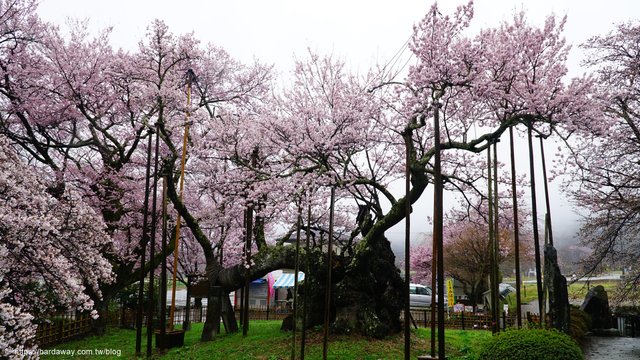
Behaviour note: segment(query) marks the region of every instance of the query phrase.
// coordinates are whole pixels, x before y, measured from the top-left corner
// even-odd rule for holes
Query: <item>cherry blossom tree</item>
[[[486,198],[475,201],[469,210],[464,202],[449,212],[445,219],[444,230],[444,237],[445,275],[458,281],[475,306],[482,301],[481,295],[489,289],[488,278],[490,274],[491,256],[491,250],[488,234],[488,226]],[[500,196],[499,224],[498,237],[499,241],[498,252],[498,266],[503,272],[512,269],[511,263],[514,259],[513,220],[511,204],[506,203],[511,198],[509,194],[503,192]],[[422,243],[413,249],[410,255],[412,265],[412,269],[416,269],[416,276],[429,284],[431,277],[431,243]],[[531,241],[530,216],[524,209],[519,209],[519,230],[521,242],[520,253],[521,261],[531,260],[531,252],[533,248]],[[521,199],[523,194],[519,194],[517,198]]]
[[[94,304],[89,294],[101,295],[100,284],[112,282],[111,265],[102,255],[100,250],[109,239],[100,216],[81,200],[80,194],[68,189],[56,199],[47,192],[47,185],[33,169],[25,164],[8,144],[6,137],[0,137],[0,235],[0,287],[1,291],[0,304],[3,315],[0,319],[0,336],[4,337],[2,353],[5,354],[33,346],[33,331],[30,324],[33,319],[56,309],[73,309],[83,311],[92,311]]]
[[[142,212],[145,177],[146,141],[152,131],[161,137],[159,173],[168,176],[168,196],[175,211],[184,220],[190,252],[181,259],[182,263],[204,262],[211,295],[203,340],[211,339],[218,331],[220,303],[214,296],[214,285],[231,292],[250,280],[278,268],[294,266],[294,247],[284,245],[294,231],[299,208],[311,205],[313,218],[303,224],[314,231],[314,248],[302,257],[319,270],[327,265],[321,242],[326,241],[328,218],[327,194],[332,186],[338,192],[337,223],[345,249],[330,266],[334,274],[334,331],[357,331],[379,338],[400,329],[402,282],[385,232],[403,219],[405,204],[417,202],[433,179],[434,140],[431,119],[437,110],[444,127],[442,142],[445,188],[463,193],[471,205],[473,196],[481,196],[483,157],[476,156],[511,127],[524,123],[546,133],[561,123],[577,125],[575,118],[584,114],[588,84],[582,81],[563,84],[567,47],[561,37],[563,23],[550,16],[541,29],[529,25],[522,14],[496,28],[473,35],[467,33],[473,13],[472,3],[461,7],[452,15],[441,15],[436,4],[416,27],[410,48],[417,60],[404,81],[389,79],[375,71],[363,76],[352,75],[341,60],[312,53],[296,63],[291,84],[280,91],[273,86],[271,68],[260,63],[242,64],[214,45],[202,45],[192,34],[174,35],[162,21],[154,21],[135,52],[113,51],[107,31],[91,39],[80,22],[66,33],[36,19],[32,2],[6,2],[2,4],[13,9],[0,25],[6,41],[0,43],[1,132],[46,180],[54,200],[76,195],[102,217],[108,236],[99,253],[108,258],[116,276],[112,284],[95,277],[100,285],[90,297],[105,309],[107,300],[160,261],[157,255],[144,269],[138,264],[147,240],[142,234]],[[403,177],[405,151],[409,152],[411,188],[409,195],[393,193],[392,181]],[[183,130],[189,124],[184,195],[178,189]],[[323,271],[315,271],[307,277],[317,295],[324,291]],[[242,251],[247,236],[244,219],[252,220],[251,263]],[[322,313],[322,296],[311,296],[316,315]],[[320,322],[310,314],[309,327]]]
[[[640,247],[637,237],[638,227],[638,213],[636,205],[638,197],[638,174],[636,170],[640,120],[639,111],[640,89],[639,85],[640,67],[640,45],[638,41],[640,26],[634,22],[619,24],[612,32],[589,39],[583,46],[590,54],[585,64],[595,71],[597,90],[594,100],[604,116],[588,118],[561,129],[564,136],[569,137],[568,143],[573,152],[567,158],[568,172],[574,185],[572,195],[576,203],[587,210],[580,233],[583,243],[594,251],[584,262],[586,272],[593,272],[604,262],[614,259],[618,266],[630,271],[625,275],[624,291],[619,295],[629,298],[637,297],[640,274],[636,265]]]
[[[411,277],[411,281],[415,283],[430,284],[432,272],[432,264],[433,254],[432,247],[427,239],[429,237],[425,237],[425,239],[416,246],[412,247],[410,257],[410,263],[412,271]]]
[[[22,311],[20,307],[14,305],[6,300],[10,298],[11,290],[1,286],[0,291],[0,322],[0,356],[9,359],[28,359],[35,358],[36,348],[33,343],[36,335],[36,326],[33,322],[33,316]]]
[[[550,16],[542,29],[528,25],[522,14],[516,15],[513,21],[474,37],[465,34],[473,13],[471,4],[461,7],[452,17],[440,15],[436,5],[417,26],[411,48],[417,58],[417,64],[410,69],[408,78],[400,85],[374,74],[362,81],[348,74],[341,62],[312,54],[296,66],[293,85],[269,107],[270,113],[255,116],[223,113],[217,121],[226,125],[220,132],[230,148],[217,150],[231,161],[226,164],[228,173],[245,173],[239,178],[250,179],[250,185],[234,180],[233,185],[243,184],[237,191],[255,204],[266,193],[265,208],[276,209],[286,202],[276,200],[293,197],[282,190],[319,189],[325,186],[333,186],[354,199],[360,210],[352,228],[358,242],[352,254],[339,260],[345,267],[334,267],[337,281],[335,293],[336,319],[332,328],[336,331],[361,331],[370,336],[383,336],[400,328],[398,319],[402,282],[384,232],[403,220],[405,202],[415,203],[432,181],[433,137],[430,119],[435,111],[439,111],[446,130],[442,141],[446,187],[453,190],[481,194],[479,184],[485,159],[474,154],[481,152],[510,127],[523,123],[542,131],[582,114],[589,85],[578,80],[567,86],[561,81],[566,72],[565,61],[568,48],[561,37],[563,23]],[[405,147],[409,152],[412,189],[408,196],[393,194],[388,184],[401,177]],[[255,238],[258,258],[252,272],[258,275],[276,263],[266,261],[265,254],[276,254]],[[239,284],[244,270],[220,270],[218,280],[222,284]],[[515,46],[519,52],[510,52]]]
[[[72,28],[67,40],[54,28],[39,23],[24,29],[31,31],[30,37],[22,37],[16,47],[22,51],[6,52],[2,61],[6,64],[2,87],[4,115],[0,125],[9,142],[16,144],[22,154],[30,159],[50,181],[49,192],[59,199],[66,191],[71,191],[99,213],[107,226],[108,236],[99,251],[109,259],[117,276],[115,282],[102,284],[100,291],[89,292],[98,309],[105,310],[107,303],[119,289],[128,284],[139,255],[140,209],[139,195],[140,181],[129,181],[141,177],[137,171],[143,162],[139,146],[144,125],[132,107],[138,106],[125,90],[129,86],[116,72],[118,61],[128,62],[110,50],[107,43],[107,33],[89,41],[81,24]],[[14,21],[5,21],[6,32],[12,31],[10,27],[21,23]],[[11,2],[12,6],[19,6],[21,2]]]

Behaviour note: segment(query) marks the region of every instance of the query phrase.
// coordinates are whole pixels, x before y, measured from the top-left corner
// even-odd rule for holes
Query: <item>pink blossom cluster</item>
[[[36,333],[36,325],[32,322],[33,316],[22,311],[19,307],[5,300],[10,298],[11,290],[2,286],[0,289],[0,357],[8,359],[35,359],[37,353],[34,341]],[[0,283],[2,282],[0,277]]]
[[[101,253],[101,249],[112,241],[104,230],[104,224],[94,210],[85,204],[77,193],[69,188],[57,199],[47,193],[47,184],[35,170],[23,162],[9,144],[4,135],[0,140],[0,267],[4,271],[0,275],[0,284],[3,289],[1,300],[5,311],[13,309],[15,316],[19,318],[21,323],[28,319],[27,315],[20,317],[21,313],[37,315],[61,308],[88,311],[92,309],[93,303],[90,294],[100,297],[100,285],[112,281],[111,265]],[[16,336],[27,333],[16,328]]]

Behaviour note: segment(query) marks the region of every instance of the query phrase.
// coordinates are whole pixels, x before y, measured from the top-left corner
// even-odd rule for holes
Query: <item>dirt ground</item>
[[[586,360],[606,359],[611,360],[617,360],[640,359],[640,338],[620,337],[601,337],[589,336],[584,347]]]

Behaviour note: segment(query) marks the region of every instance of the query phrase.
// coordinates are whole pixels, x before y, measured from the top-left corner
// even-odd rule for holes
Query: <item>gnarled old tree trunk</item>
[[[244,286],[247,273],[243,264],[239,264],[228,268],[222,268],[217,259],[210,259],[206,268],[208,285],[208,295],[207,314],[201,338],[202,341],[212,340],[220,331],[220,320],[223,310],[229,309],[230,317],[223,320],[228,332],[235,332],[238,328],[228,294]],[[258,253],[254,255],[252,261],[256,264],[250,269],[249,276],[251,280],[259,278],[274,270],[294,267],[295,249],[291,246],[276,245],[262,248]]]
[[[352,257],[334,254],[332,268],[332,294],[330,308],[330,330],[335,333],[359,333],[370,337],[381,338],[401,330],[400,314],[402,307],[402,291],[403,283],[399,271],[394,263],[395,259],[388,240],[382,235],[358,243]],[[301,269],[308,260],[312,270],[299,285],[298,307],[302,310],[304,294],[307,290],[308,307],[306,323],[308,328],[323,324],[326,278],[327,254],[316,248],[311,250],[308,255],[301,251]],[[202,336],[203,341],[213,339],[220,330],[220,317],[222,301],[228,301],[226,294],[242,287],[245,280],[244,268],[240,265],[229,268],[211,268],[217,275],[210,273],[208,278],[217,284],[209,288],[208,314]],[[273,270],[294,267],[295,250],[293,246],[275,246],[260,251],[254,258],[255,264],[250,273],[252,279],[258,278]],[[222,297],[216,296],[216,286],[220,286]],[[301,324],[302,311],[298,311],[297,323]]]
[[[381,338],[401,330],[400,314],[403,304],[403,283],[398,268],[394,265],[395,257],[391,249],[389,241],[381,235],[359,243],[353,258],[345,269],[344,275],[335,285],[334,295],[335,319],[332,324],[331,330],[338,333],[347,333],[355,331],[364,335],[376,338]]]

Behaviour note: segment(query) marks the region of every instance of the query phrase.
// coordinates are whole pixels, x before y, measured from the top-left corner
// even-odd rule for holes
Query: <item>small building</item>
[[[291,306],[293,299],[293,289],[295,285],[295,277],[294,270],[288,269],[284,269],[278,278],[272,286],[274,290],[274,298],[276,306]],[[298,276],[298,281],[299,283],[303,281],[305,277],[304,272],[299,271]]]
[[[287,294],[292,291],[295,284],[294,270],[290,269],[283,269],[274,271],[261,278],[254,280],[250,283],[249,298],[249,307],[259,309],[263,308],[281,306],[286,306],[288,302],[292,301],[291,296]],[[238,290],[231,294],[232,302],[235,307],[239,306],[240,300],[241,290]],[[303,272],[299,272],[298,281],[302,281],[305,276]]]

